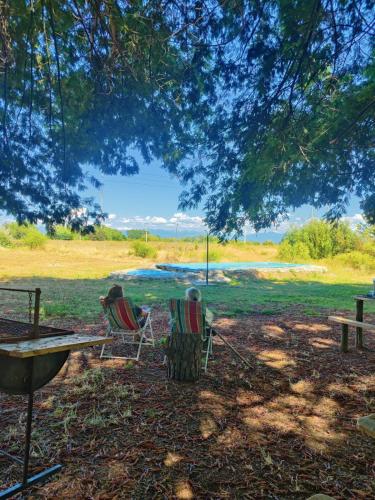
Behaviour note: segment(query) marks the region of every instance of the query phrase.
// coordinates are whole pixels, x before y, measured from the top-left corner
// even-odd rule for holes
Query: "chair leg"
[[[155,347],[155,341],[152,325],[151,317],[149,315],[149,328],[152,341],[152,346]]]
[[[107,347],[107,344],[103,344],[101,349],[100,358],[101,360],[104,356],[105,347]],[[110,337],[111,332],[111,328],[107,328],[106,334],[105,337]]]
[[[204,372],[207,372],[208,358],[209,358],[210,350],[210,343],[211,335],[208,339],[208,343],[206,352],[204,368]]]
[[[141,351],[144,335],[144,329],[141,330],[141,331],[139,343],[137,352],[136,361],[139,361],[139,359]]]
[[[103,357],[105,348],[105,344],[103,344],[101,349],[100,358],[101,360]]]

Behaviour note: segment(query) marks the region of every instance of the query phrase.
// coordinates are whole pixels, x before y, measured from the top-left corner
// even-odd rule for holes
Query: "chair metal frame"
[[[209,329],[209,334],[207,335],[206,336],[204,340],[202,335],[202,340],[204,341],[206,340],[208,341],[207,348],[206,350],[202,350],[202,352],[206,354],[205,358],[204,367],[204,371],[207,372],[207,368],[208,364],[209,356],[213,357],[213,341],[212,328]]]
[[[151,309],[145,317],[145,321],[144,325],[139,327],[137,330],[128,328],[114,329],[108,316],[108,308],[104,307],[104,313],[108,323],[106,337],[119,336],[121,337],[124,344],[138,345],[137,353],[135,357],[125,356],[115,356],[111,354],[105,354],[106,344],[103,344],[100,355],[100,359],[119,359],[139,361],[142,346],[150,346],[155,347],[155,340],[153,332],[151,316]],[[146,331],[148,330],[150,334],[150,340],[144,341],[146,337]],[[138,335],[139,337],[139,341],[134,339]],[[125,296],[123,300],[127,300]]]

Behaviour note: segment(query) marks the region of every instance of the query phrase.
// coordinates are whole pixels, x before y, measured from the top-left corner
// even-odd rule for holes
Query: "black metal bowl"
[[[55,377],[62,367],[69,356],[70,350],[46,354],[29,358],[19,358],[0,355],[0,390],[10,394],[27,394],[42,387]],[[32,373],[32,384],[30,384],[30,373]]]

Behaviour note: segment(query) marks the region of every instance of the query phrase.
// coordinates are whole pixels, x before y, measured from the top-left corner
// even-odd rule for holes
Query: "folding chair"
[[[203,341],[207,341],[207,349],[202,351],[205,355],[204,366],[204,371],[207,372],[208,359],[210,355],[213,355],[213,342],[212,329],[208,327],[208,334],[207,331],[205,312],[206,308],[203,302],[190,301],[181,299],[170,299],[169,304],[169,308],[172,320],[172,331],[182,334],[187,333],[200,334]]]
[[[117,356],[113,356],[111,350],[111,354],[105,354],[105,349],[108,345],[103,345],[101,351],[100,358],[121,359],[130,359],[138,361],[141,353],[142,346],[155,346],[155,341],[153,333],[151,318],[151,311],[144,316],[145,322],[141,327],[134,313],[132,302],[129,298],[117,298],[113,303],[107,306],[103,306],[105,315],[108,321],[108,326],[106,336],[111,337],[117,335],[121,337],[124,344],[138,345],[136,357]],[[151,337],[144,342],[145,336],[147,329]]]

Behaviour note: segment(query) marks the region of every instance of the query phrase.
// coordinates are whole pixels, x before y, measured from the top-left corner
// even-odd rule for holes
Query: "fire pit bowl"
[[[34,391],[42,387],[55,377],[62,367],[69,356],[70,351],[60,351],[35,357],[33,363],[32,382],[30,379],[30,358],[15,358],[0,355],[0,390],[12,395],[29,394],[30,390]]]
[[[40,295],[42,291],[38,288],[31,290],[0,288],[2,291],[27,293],[29,297],[29,323],[21,322],[6,318],[0,318],[0,390],[12,395],[28,395],[28,404],[26,424],[22,482],[16,484],[4,490],[0,490],[0,499],[9,498],[35,484],[46,479],[62,469],[60,464],[52,466],[33,476],[28,476],[32,424],[33,402],[34,391],[42,387],[55,377],[62,367],[69,356],[70,351],[111,342],[111,338],[76,334],[76,332],[39,325]],[[0,454],[19,463],[19,459],[0,449]],[[32,316],[32,299],[35,295],[34,314]]]

